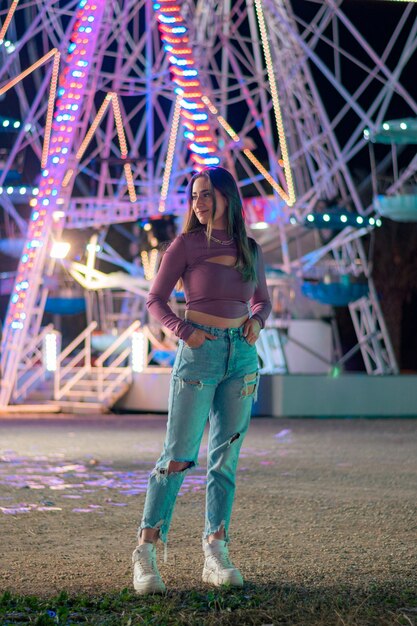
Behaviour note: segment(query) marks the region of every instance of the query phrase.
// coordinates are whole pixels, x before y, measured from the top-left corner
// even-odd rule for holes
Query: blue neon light
[[[158,17],[159,21],[167,24],[174,23],[178,20],[174,17],[168,17],[162,14],[161,13]]]
[[[198,108],[198,104],[196,102],[192,102],[182,99],[181,102],[181,106],[186,109],[189,110],[194,110]]]
[[[208,154],[209,152],[209,148],[207,147],[200,146],[195,143],[191,143],[189,147],[192,151],[198,154]]]
[[[207,165],[216,165],[220,163],[220,159],[217,157],[210,157],[204,159],[204,163]]]

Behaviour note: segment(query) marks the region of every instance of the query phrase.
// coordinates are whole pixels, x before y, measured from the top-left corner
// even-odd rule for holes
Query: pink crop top
[[[167,303],[178,280],[182,277],[186,302],[186,309],[227,318],[237,318],[249,314],[258,321],[262,329],[271,310],[271,306],[266,283],[262,252],[257,244],[257,285],[252,281],[244,282],[241,273],[233,267],[207,259],[223,256],[230,256],[236,259],[237,251],[235,243],[225,246],[211,239],[209,246],[205,233],[205,229],[179,235],[169,246],[162,259],[161,265],[147,298],[147,306],[150,313],[177,336],[186,341],[195,329],[190,323],[177,317]],[[230,240],[226,232],[222,230],[212,230],[213,237],[222,241]]]

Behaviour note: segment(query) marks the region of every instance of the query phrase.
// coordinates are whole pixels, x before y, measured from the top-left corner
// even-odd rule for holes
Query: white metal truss
[[[397,374],[399,373],[395,358],[390,341],[386,341],[388,335],[373,283],[371,280],[369,283],[369,295],[349,304],[350,313],[358,340],[358,346],[361,352],[367,373],[372,375],[379,374]]]

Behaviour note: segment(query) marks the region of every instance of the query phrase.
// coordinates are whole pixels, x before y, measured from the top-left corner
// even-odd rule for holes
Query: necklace
[[[233,242],[234,244],[234,238],[228,239],[230,240],[222,241],[220,240],[211,235],[210,238],[212,240],[221,245],[226,246],[231,245]]]

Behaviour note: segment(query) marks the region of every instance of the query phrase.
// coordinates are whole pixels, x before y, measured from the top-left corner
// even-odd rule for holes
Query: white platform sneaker
[[[223,540],[213,540],[210,544],[203,538],[203,548],[205,556],[205,560],[202,578],[204,582],[212,584],[216,586],[226,585],[243,587],[243,579],[240,572],[231,562],[229,557],[227,543]]]
[[[163,593],[167,590],[161,578],[156,561],[156,546],[152,543],[146,543],[136,547],[132,555],[132,562],[134,567],[133,580],[134,589],[139,595]]]

